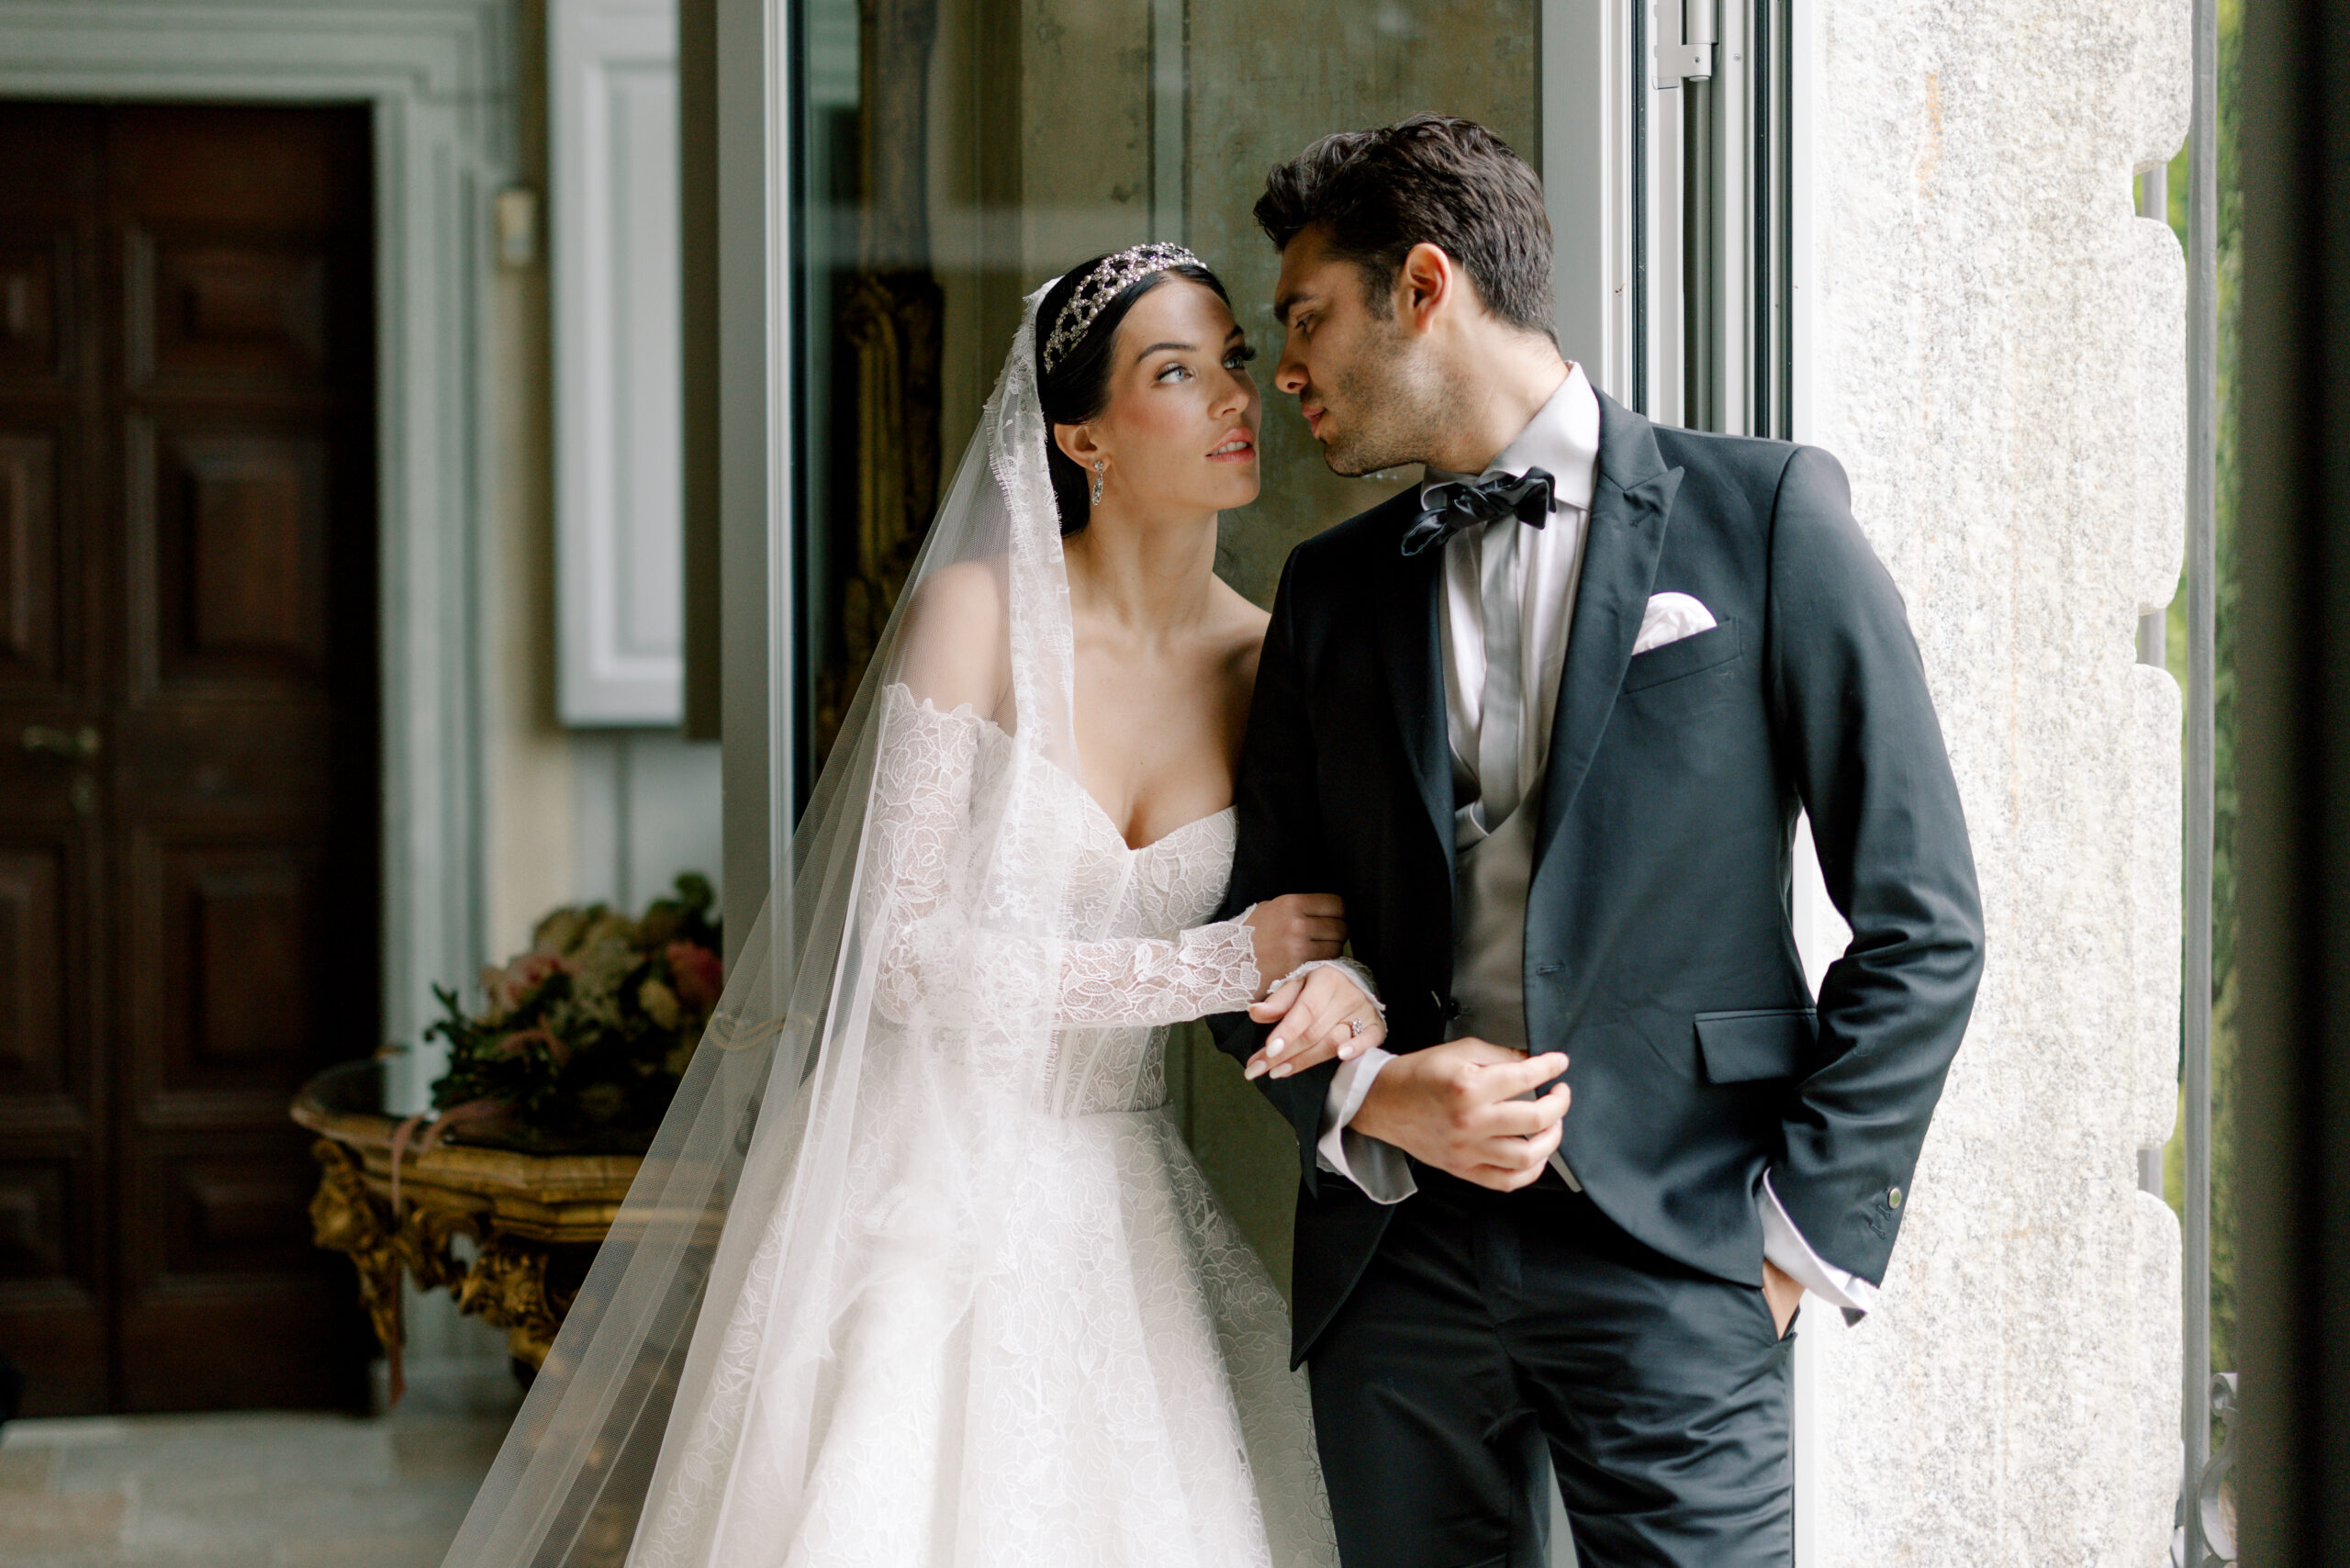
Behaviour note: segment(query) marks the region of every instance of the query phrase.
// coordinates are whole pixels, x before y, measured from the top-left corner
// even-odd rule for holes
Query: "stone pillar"
[[[1975,1019],[1929,1139],[1880,1312],[1852,1331],[1813,1315],[1804,1568],[1889,1568],[1900,1564],[2156,1564],[2165,1560],[2179,1455],[2179,1237],[2173,1215],[2135,1185],[2136,1151],[2167,1138],[2176,1115],[2180,882],[2180,696],[2167,674],[2133,663],[2135,619],[2171,599],[2183,552],[2184,264],[2167,228],[2132,214],[2132,172],[2172,156],[2188,125],[2188,8],[2183,0],[1829,0],[1811,18],[1813,288],[1808,436],[1841,457],[1853,479],[1855,510],[1907,595],[1966,806],[1986,902],[1989,957]]]

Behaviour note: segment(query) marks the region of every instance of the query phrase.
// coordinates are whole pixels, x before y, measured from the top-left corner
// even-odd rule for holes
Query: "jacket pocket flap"
[[[1732,619],[1699,633],[1664,644],[1633,657],[1628,666],[1623,689],[1628,693],[1699,672],[1737,657],[1743,649],[1740,622]]]
[[[1804,1008],[1726,1011],[1696,1014],[1694,1025],[1707,1080],[1716,1084],[1793,1077],[1816,1038],[1815,1010]]]

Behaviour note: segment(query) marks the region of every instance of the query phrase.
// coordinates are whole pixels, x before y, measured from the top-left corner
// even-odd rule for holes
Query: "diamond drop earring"
[[[1102,498],[1105,481],[1105,462],[1098,458],[1093,465],[1094,477],[1090,489],[1090,498],[1091,504],[1098,506]]]

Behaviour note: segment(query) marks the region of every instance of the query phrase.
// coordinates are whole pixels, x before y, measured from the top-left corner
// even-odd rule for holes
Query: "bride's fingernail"
[[[1244,1069],[1244,1079],[1252,1081],[1264,1074],[1266,1069],[1262,1061],[1250,1061]]]
[[[1282,1064],[1270,1069],[1270,1076],[1276,1079],[1281,1079],[1290,1075],[1292,1070],[1288,1064]]]
[[[1267,1045],[1266,1055],[1269,1058],[1277,1058],[1282,1054],[1286,1047],[1286,1042],[1278,1037],[1273,1037]]]

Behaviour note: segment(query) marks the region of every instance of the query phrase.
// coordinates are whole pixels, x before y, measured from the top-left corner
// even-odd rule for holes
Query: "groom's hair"
[[[1489,311],[1525,330],[1552,335],[1551,235],[1539,177],[1497,135],[1473,120],[1420,113],[1386,128],[1327,135],[1270,173],[1253,216],[1279,250],[1308,228],[1319,228],[1334,253],[1355,263],[1361,271],[1373,311],[1388,316],[1394,280],[1409,250],[1422,242],[1437,245],[1464,269]]]

